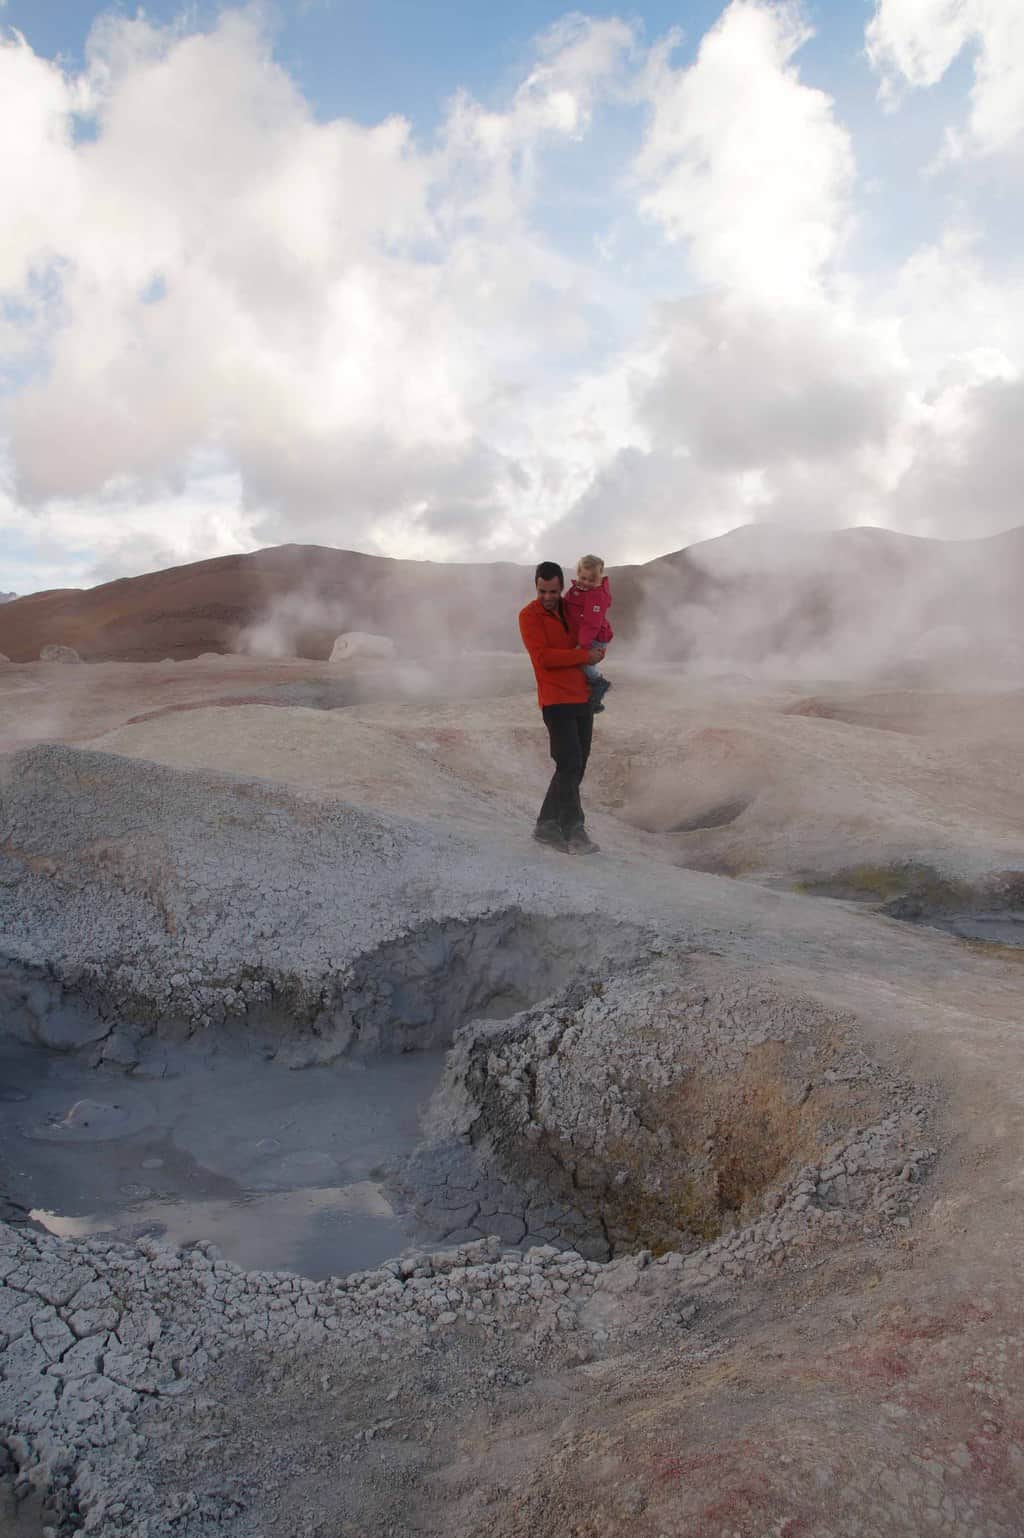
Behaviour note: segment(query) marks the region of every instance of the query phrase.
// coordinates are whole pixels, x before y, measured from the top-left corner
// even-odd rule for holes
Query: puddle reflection
[[[203,1240],[216,1243],[230,1260],[248,1269],[290,1269],[318,1278],[351,1270],[355,1254],[360,1268],[391,1257],[411,1241],[411,1231],[377,1182],[366,1180],[343,1186],[248,1194],[241,1199],[196,1201],[156,1200],[135,1203],[112,1212],[73,1216],[36,1208],[29,1215],[57,1237],[84,1238],[104,1234],[114,1238],[137,1237],[149,1232],[174,1245],[186,1245]]]

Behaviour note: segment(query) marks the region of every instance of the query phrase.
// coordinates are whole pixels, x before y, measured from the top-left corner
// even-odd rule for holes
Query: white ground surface
[[[577,860],[535,849],[528,833],[549,769],[538,711],[515,660],[493,659],[459,701],[420,674],[414,694],[332,710],[224,701],[324,683],[322,666],[228,662],[149,668],[2,668],[0,682],[7,745],[70,739],[88,752],[10,761],[4,788],[0,897],[7,956],[106,988],[104,1007],[150,994],[161,979],[176,1020],[216,1020],[226,987],[261,956],[296,979],[297,997],[411,930],[449,948],[440,970],[424,959],[421,987],[443,991],[466,961],[455,928],[512,908],[538,917],[538,930],[495,929],[480,964],[521,974],[547,931],[563,958],[608,946],[607,975],[624,978],[599,1026],[621,1040],[622,1073],[586,1073],[587,1015],[557,1017],[571,1119],[614,1091],[631,1106],[652,1071],[643,1036],[652,1018],[616,952],[631,925],[677,986],[712,956],[719,981],[689,1005],[735,1027],[762,985],[767,1036],[776,1012],[811,1032],[822,1008],[854,1034],[878,1072],[916,1086],[931,1147],[906,1208],[815,1237],[822,1170],[775,1227],[685,1264],[523,1262],[476,1250],[405,1277],[375,1272],[353,1287],[306,1292],[190,1255],[75,1249],[7,1230],[8,1391],[20,1420],[11,1448],[22,1482],[76,1495],[51,1521],[115,1535],[284,1534],[677,1535],[681,1538],[903,1538],[925,1532],[1019,1538],[1024,1497],[1021,1290],[1024,1101],[1019,954],[899,923],[858,904],[773,890],[772,885],[910,861],[974,883],[1024,864],[1019,778],[1024,702],[1020,691],[966,695],[686,680],[620,667],[598,728],[584,799],[603,855]],[[93,1279],[105,1333],[84,1379],[57,1374],[66,1309]],[[32,1425],[30,1384],[67,1383],[50,1441]],[[520,1085],[552,1025],[543,1012],[516,1047]],[[340,1051],[353,1022],[326,1008],[320,1040]],[[32,1531],[30,1495],[9,1510],[10,1531]],[[360,1031],[380,1029],[376,1005],[363,1004]],[[47,1031],[65,1030],[48,994]],[[145,1486],[147,1518],[128,1493]]]
[[[585,798],[602,836],[623,852],[637,847],[619,823],[656,831],[659,854],[682,863],[759,877],[798,871],[834,872],[842,866],[916,859],[967,875],[1024,864],[1019,777],[1024,741],[1024,690],[970,695],[774,686],[728,679],[686,682],[670,673],[626,668],[597,727],[597,743]],[[90,739],[91,747],[184,768],[215,768],[301,786],[387,812],[506,827],[512,837],[535,809],[550,765],[534,699],[526,693],[497,699],[408,701],[358,705],[340,712],[248,705],[190,710],[119,727]],[[723,806],[735,819],[720,827],[673,832],[682,823],[701,824]]]

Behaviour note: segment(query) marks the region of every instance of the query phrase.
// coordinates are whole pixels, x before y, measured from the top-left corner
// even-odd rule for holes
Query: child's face
[[[586,568],[578,568],[575,579],[577,587],[584,591],[589,591],[599,585],[601,579],[599,573],[592,569]]]

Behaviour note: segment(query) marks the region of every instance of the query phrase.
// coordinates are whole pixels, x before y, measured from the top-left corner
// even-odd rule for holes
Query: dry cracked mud
[[[181,1075],[247,1047],[289,1096],[302,1075],[418,1049],[450,1048],[416,1152],[393,1177],[436,1238],[369,1269],[327,1278],[242,1269],[206,1239],[180,1248],[153,1236],[57,1238],[8,1201],[0,1225],[0,1533],[121,1538],[357,1538],[670,1535],[674,1538],[1020,1538],[1024,1490],[1021,1287],[1024,1088],[1018,954],[1006,945],[975,945],[856,900],[781,889],[870,867],[926,869],[975,892],[1016,891],[1006,873],[1024,869],[1022,826],[1005,787],[1024,729],[1017,695],[948,701],[842,690],[638,681],[621,720],[627,673],[598,735],[590,805],[603,856],[579,861],[536,850],[526,833],[545,762],[529,695],[441,704],[424,697],[340,707],[217,705],[230,670],[203,663],[193,708],[141,722],[148,670],[117,674],[117,708],[82,667],[104,739],[85,739],[86,700],[73,713],[80,746],[32,744],[0,763],[0,1006],[7,1040],[94,1073],[100,1107],[120,1079]],[[743,865],[743,881],[691,868]],[[188,703],[188,675],[177,667],[177,703]],[[731,800],[736,816],[699,818]]]

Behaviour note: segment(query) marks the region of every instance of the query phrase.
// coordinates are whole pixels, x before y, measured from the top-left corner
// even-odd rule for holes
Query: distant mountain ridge
[[[863,527],[815,534],[758,523],[639,565],[610,568],[616,641],[660,659],[746,668],[773,662],[870,670],[892,663],[993,656],[1024,661],[1024,527],[981,540],[943,541]],[[409,658],[462,650],[502,650],[518,646],[516,612],[532,596],[532,565],[412,562],[317,546],[286,545],[184,565],[83,589],[54,590],[16,598],[0,606],[0,650],[16,661],[33,661],[48,642],[73,646],[85,660],[153,661],[219,651],[326,658],[336,636],[345,629],[390,633]]]

